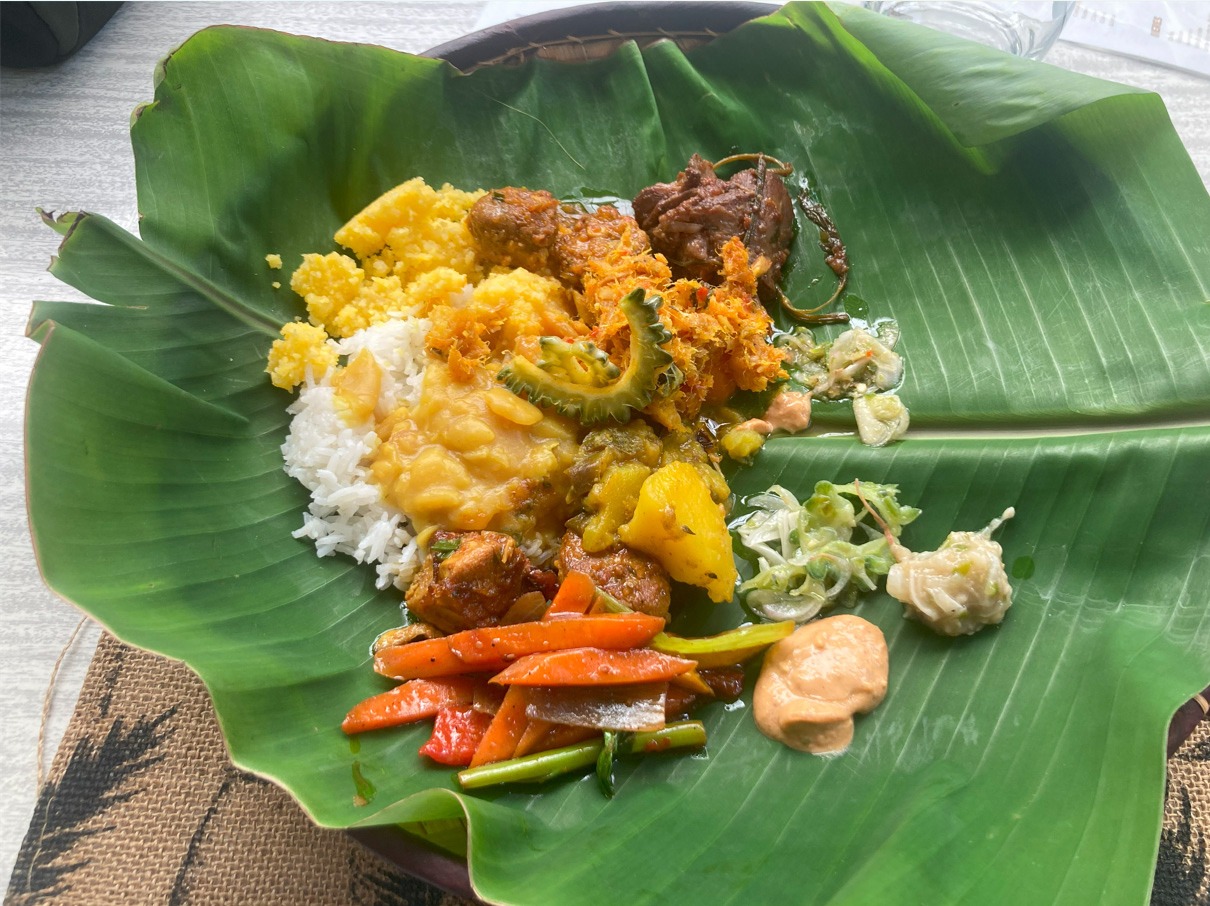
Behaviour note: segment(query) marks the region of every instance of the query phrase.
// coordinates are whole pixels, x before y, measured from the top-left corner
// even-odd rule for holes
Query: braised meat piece
[[[722,268],[721,249],[731,237],[740,237],[754,263],[761,255],[770,263],[759,282],[762,297],[776,297],[776,288],[793,239],[794,219],[791,198],[780,176],[768,169],[765,157],[759,157],[756,167],[742,170],[726,180],[719,178],[710,162],[694,154],[675,182],[654,184],[640,191],[633,202],[636,221],[647,234],[653,249],[667,258],[675,276],[716,284]]]
[[[572,569],[589,575],[598,587],[635,610],[661,617],[667,617],[670,604],[670,580],[666,571],[656,561],[642,553],[619,547],[597,553],[589,553],[584,550],[580,536],[572,531],[564,535],[555,563],[560,579]]]
[[[484,259],[492,263],[508,267],[520,267],[538,273],[550,272],[552,268],[550,257],[558,237],[560,209],[559,202],[551,193],[543,190],[534,191],[522,188],[506,187],[487,192],[472,207],[468,215],[467,223]]]
[[[633,218],[623,214],[612,206],[605,205],[592,212],[560,203],[550,192],[505,186],[488,192],[473,205],[468,215],[467,224],[483,258],[490,263],[510,267],[521,267],[537,273],[550,274],[573,289],[581,289],[583,276],[589,261],[602,258],[620,242],[626,241],[629,249],[637,255],[649,248],[647,238]]]
[[[435,536],[429,553],[406,593],[407,607],[413,615],[447,633],[473,628],[496,625],[521,594],[544,589],[542,571],[534,569],[525,554],[510,536],[490,531],[454,532],[438,531]]]
[[[556,274],[561,281],[575,289],[582,289],[584,275],[590,261],[602,259],[620,243],[625,243],[628,252],[635,255],[641,254],[649,249],[648,237],[633,218],[620,212],[614,206],[604,205],[592,212],[563,209],[555,252]]]

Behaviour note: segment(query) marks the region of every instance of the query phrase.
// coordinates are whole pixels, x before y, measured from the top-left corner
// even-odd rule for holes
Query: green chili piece
[[[695,660],[704,668],[736,665],[762,651],[770,645],[791,634],[797,626],[791,619],[779,622],[754,624],[726,631],[709,637],[687,638],[664,632],[658,633],[649,644],[651,648],[666,654]]]

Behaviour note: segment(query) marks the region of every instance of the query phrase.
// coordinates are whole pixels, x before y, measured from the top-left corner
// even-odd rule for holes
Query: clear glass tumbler
[[[1021,57],[1041,59],[1057,39],[1075,3],[1070,2],[924,2],[920,0],[887,0],[887,2],[864,2],[864,6],[879,13],[907,20],[990,46]]]

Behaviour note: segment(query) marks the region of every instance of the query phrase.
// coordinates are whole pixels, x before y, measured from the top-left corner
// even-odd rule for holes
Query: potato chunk
[[[722,507],[712,499],[709,489],[698,470],[688,463],[676,461],[660,468],[643,482],[633,518],[619,529],[619,536],[624,543],[653,557],[678,581],[704,588],[713,602],[731,601],[737,576],[730,538]]]

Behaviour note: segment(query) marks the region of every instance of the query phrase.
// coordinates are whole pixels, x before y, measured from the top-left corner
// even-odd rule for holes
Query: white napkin
[[[1129,56],[1210,77],[1210,2],[1077,2],[1061,34],[1061,40]]]

